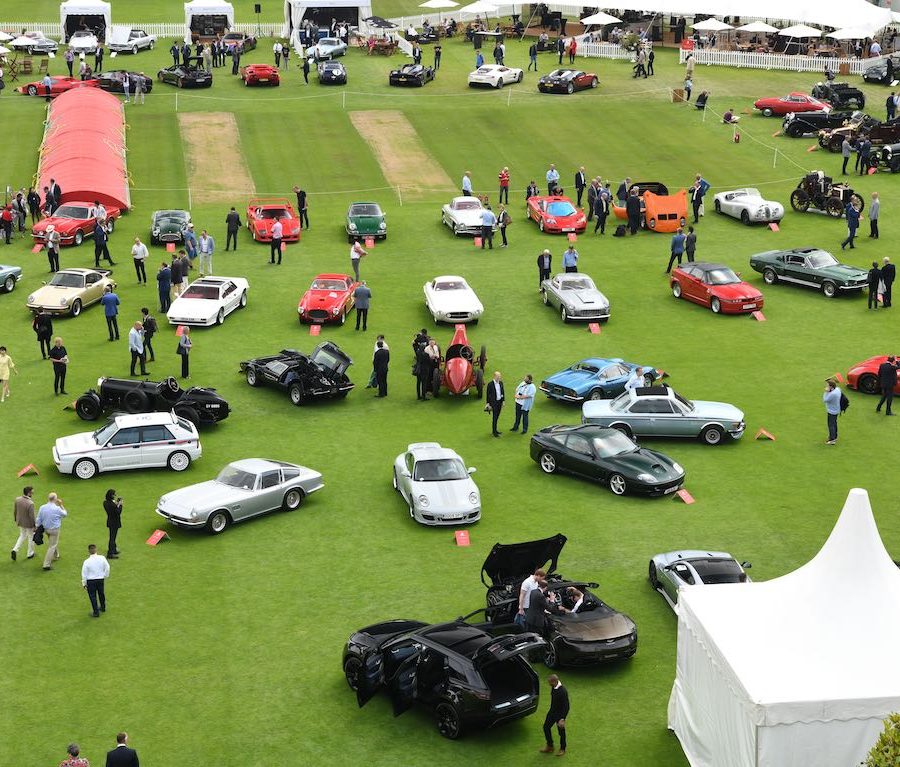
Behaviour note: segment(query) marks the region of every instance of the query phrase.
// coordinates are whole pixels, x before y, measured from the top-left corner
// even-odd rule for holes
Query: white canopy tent
[[[732,30],[734,26],[713,18],[710,18],[692,25],[692,29],[700,31],[719,31]]]
[[[881,541],[865,490],[853,489],[831,534],[814,559],[790,574],[766,582],[720,585],[683,591],[679,600],[677,671],[669,703],[668,725],[677,735],[692,767],[844,767],[860,763],[880,733],[884,716],[900,709],[900,665],[896,661],[897,638],[900,634],[900,573]]]
[[[184,4],[186,32],[185,37],[186,42],[199,38],[210,38],[229,30],[233,28],[235,23],[234,7],[231,3],[218,0],[193,0]]]
[[[282,36],[297,41],[296,31],[300,29],[305,17],[321,27],[328,28],[332,18],[349,23],[353,27],[359,27],[363,19],[372,16],[371,0],[285,0],[284,7],[284,24],[282,28]]]
[[[84,28],[91,29],[101,42],[105,39],[106,33],[111,26],[111,4],[102,0],[69,0],[60,4],[60,21],[62,33],[62,41],[66,43],[74,32]]]

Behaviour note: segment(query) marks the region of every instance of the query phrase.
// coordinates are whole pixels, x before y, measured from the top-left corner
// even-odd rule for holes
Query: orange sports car
[[[669,194],[665,185],[653,183],[639,184],[632,185],[639,188],[641,200],[642,218],[642,227],[658,232],[673,233],[680,227],[684,227],[687,223],[688,211],[688,190],[682,189],[674,194]],[[617,218],[627,220],[626,210],[624,206],[613,205],[613,211]]]

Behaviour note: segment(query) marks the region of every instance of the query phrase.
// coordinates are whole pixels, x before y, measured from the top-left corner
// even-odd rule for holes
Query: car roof
[[[178,422],[177,417],[171,412],[157,412],[133,414],[129,414],[118,416],[113,419],[118,428],[126,428],[138,426],[148,426],[155,425],[174,424]]]
[[[657,556],[672,560],[683,560],[690,561],[704,559],[734,559],[730,553],[705,550],[680,550],[663,553]]]
[[[300,468],[297,464],[269,459],[253,458],[247,459],[241,459],[230,462],[230,465],[238,469],[252,473],[259,473],[265,471],[286,467],[291,468]]]
[[[604,367],[611,364],[623,363],[625,361],[621,358],[585,358],[574,364],[590,364],[599,367]]]
[[[575,425],[558,425],[549,427],[541,431],[549,431],[555,434],[562,433],[578,433],[593,437],[604,436],[611,434],[621,434],[618,430],[613,428],[600,426],[593,424],[579,424]]]
[[[415,633],[428,639],[433,643],[465,657],[471,658],[481,648],[495,639],[477,627],[457,622],[451,622],[442,624],[435,624],[416,631]]]
[[[454,275],[441,275],[433,278],[429,282],[444,281],[457,281],[462,282],[467,284],[467,281],[462,276]]]
[[[449,459],[455,459],[459,458],[458,454],[452,449],[440,447],[422,447],[413,449],[411,445],[408,452],[413,452],[417,461]]]
[[[321,279],[327,279],[342,280],[351,279],[349,275],[337,273],[323,273],[318,275],[312,280],[315,281]]]
[[[227,282],[232,281],[233,278],[227,277],[207,276],[205,277],[201,277],[194,281],[191,286],[198,285],[210,285],[219,286]]]

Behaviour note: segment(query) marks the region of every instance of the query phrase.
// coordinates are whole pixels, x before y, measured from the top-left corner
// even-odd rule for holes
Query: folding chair
[[[29,57],[25,57],[22,61],[19,70],[20,73],[25,74],[33,74],[33,60]]]
[[[48,73],[48,66],[49,62],[47,58],[45,58],[40,61],[39,70],[39,74]]]

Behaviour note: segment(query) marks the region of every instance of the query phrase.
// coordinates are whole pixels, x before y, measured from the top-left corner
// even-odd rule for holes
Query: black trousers
[[[596,233],[599,228],[601,234],[605,234],[605,228],[607,216],[609,214],[598,214],[596,222],[594,232]]]
[[[367,328],[367,322],[368,308],[362,308],[356,307],[356,330],[360,330],[360,322],[362,322],[362,329],[365,331]]]
[[[106,319],[109,335],[109,340],[114,340],[119,339],[119,331],[117,321],[117,316],[107,316]]]
[[[429,390],[431,368],[429,367],[428,371],[423,374],[418,374],[416,378],[416,385],[417,399],[426,399],[426,395]]]
[[[310,228],[308,213],[306,209],[299,210],[299,216],[301,229],[306,227],[306,229]]]
[[[504,203],[508,204],[508,193],[509,189],[508,186],[501,186],[499,196],[498,203]]]
[[[870,237],[877,239],[879,238],[878,223],[878,219],[870,219]]]
[[[229,250],[230,245],[233,241],[234,246],[234,250],[237,250],[237,230],[233,231],[229,230],[227,233],[226,242],[226,251]]]
[[[692,205],[694,219],[694,223],[699,223],[699,217],[700,207],[702,203],[702,199],[701,201],[693,202]]]
[[[277,263],[280,264],[282,260],[282,250],[281,252],[282,239],[274,239],[271,241],[270,252],[270,263],[275,263],[275,258],[277,253]]]
[[[48,250],[47,254],[50,271],[55,272],[60,270],[59,262],[59,254],[57,250]]]
[[[838,437],[838,415],[829,413],[827,415],[828,433],[829,441],[836,441]]]
[[[529,414],[530,411],[523,409],[521,403],[515,402],[515,420],[512,428],[513,432],[519,429],[520,421],[522,425],[522,433],[524,434],[528,432]]]
[[[502,409],[503,402],[499,401],[492,405],[492,434],[499,434],[498,427],[498,422]],[[486,385],[492,385],[490,382]]]
[[[181,377],[186,379],[189,375],[189,353],[185,353],[181,355]]]
[[[55,393],[65,393],[65,382],[67,370],[67,366],[64,364],[59,364],[53,363],[54,375],[54,389]]]
[[[561,718],[551,711],[547,713],[543,726],[544,733],[547,746],[552,747],[554,744],[552,731],[552,727],[556,724],[559,737],[561,750],[566,750],[567,744],[565,727],[561,727],[557,724]]]
[[[378,388],[378,396],[383,397],[387,396],[387,370],[376,371],[376,384]]]
[[[155,361],[155,353],[153,349],[151,340],[152,336],[145,335],[144,340],[145,358],[145,362],[149,354],[149,361]]]
[[[843,157],[842,168],[842,175],[846,175],[847,173],[847,165],[849,160],[849,156],[845,156],[847,157]]]
[[[141,372],[142,376],[147,374],[146,367],[146,351],[140,352],[133,349],[131,351],[131,357],[130,374],[134,377],[136,363],[140,362]]]
[[[232,73],[232,75],[237,75],[239,72],[239,60],[235,58],[233,58]]]
[[[877,286],[874,287],[870,285],[868,289],[868,299],[867,308],[871,309],[873,308],[878,309],[878,295]]]
[[[648,61],[647,65],[646,74],[650,76],[654,76],[654,64],[652,61]]]
[[[105,579],[92,579],[86,581],[87,592],[90,600],[94,615],[98,616],[101,610],[105,611],[106,607],[105,586]]]
[[[145,268],[144,259],[133,259],[135,271],[138,282],[143,282],[145,285],[147,281]]]
[[[631,235],[635,235],[640,228],[640,217],[628,217],[628,224]]]
[[[160,311],[167,312],[171,305],[170,290],[160,290],[159,295]]]
[[[109,528],[109,536],[107,556],[116,555],[119,553],[117,548],[116,541],[118,530],[118,528]]]
[[[481,249],[485,249],[485,244],[488,244],[490,249],[494,248],[493,247],[493,230],[492,226],[481,226],[482,236]]]
[[[2,224],[3,232],[6,244],[10,244],[12,236],[12,222],[3,220]]]
[[[888,390],[882,389],[882,395],[876,409],[879,413],[883,405],[886,405],[886,412],[888,415],[892,414],[892,402],[894,394],[892,389]]]
[[[695,251],[686,251],[686,255],[688,263],[696,261],[695,260],[694,255],[695,255]]]
[[[582,198],[585,188],[586,187],[580,187],[576,189],[577,193],[577,207],[581,207],[582,203]]]
[[[575,266],[566,266],[565,268],[565,272],[568,273],[577,273],[578,269],[577,265]]]
[[[38,335],[38,339],[41,350],[42,358],[46,359],[49,355],[51,347],[51,337],[48,335]]]
[[[682,264],[682,253],[671,253],[670,257],[666,271],[666,273],[670,273],[673,265],[677,259],[678,266]]]
[[[892,305],[891,301],[892,287],[892,283],[885,283],[885,286],[883,294],[883,306],[888,307]]]
[[[99,267],[100,263],[100,259],[101,255],[108,263],[113,263],[106,242],[95,244],[95,267]]]
[[[502,244],[507,247],[508,243],[506,232],[506,225],[498,227],[502,238]]]
[[[551,270],[547,269],[539,268],[539,288],[541,287],[544,280],[550,279],[551,274]]]
[[[67,76],[72,77],[73,77],[73,67],[74,61],[67,61],[66,63],[69,75]]]

